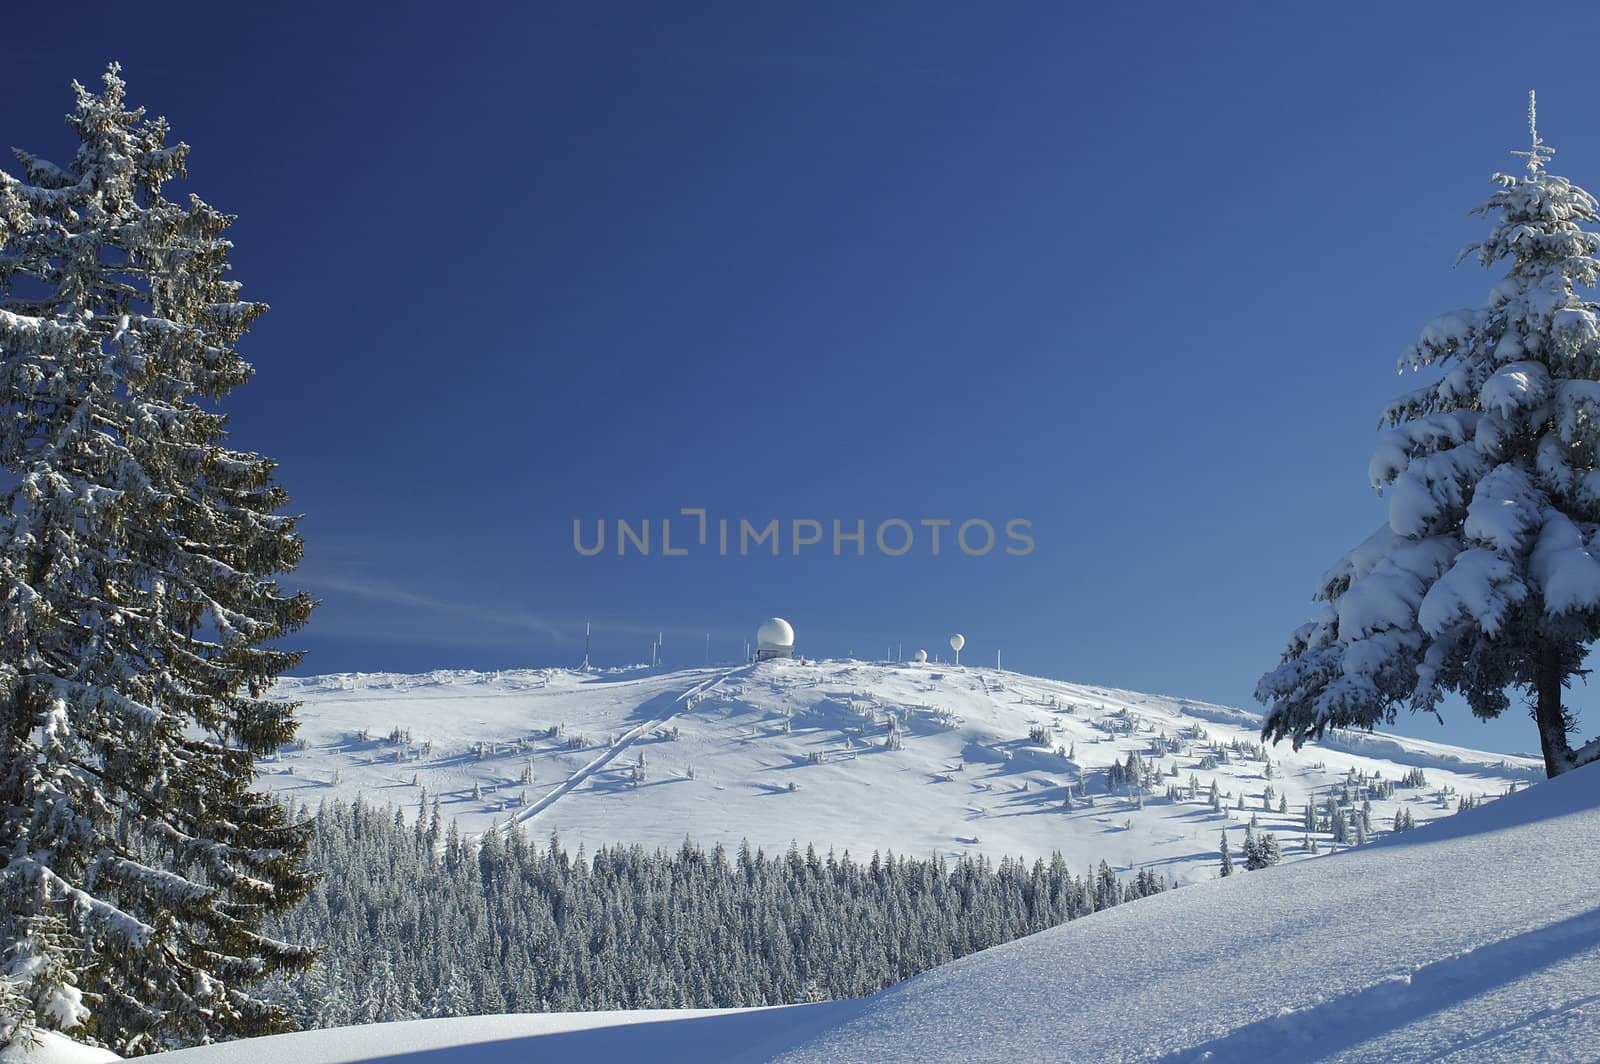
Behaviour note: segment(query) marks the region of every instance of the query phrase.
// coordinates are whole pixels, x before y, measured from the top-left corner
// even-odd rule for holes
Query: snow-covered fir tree
[[[1249,870],[1258,870],[1278,864],[1281,860],[1281,848],[1274,834],[1270,832],[1263,832],[1258,835],[1247,829],[1246,837],[1242,850],[1245,868]]]
[[[1582,227],[1600,221],[1600,204],[1584,190],[1544,169],[1552,150],[1539,139],[1530,95],[1532,143],[1523,175],[1496,174],[1494,194],[1478,211],[1495,219],[1487,238],[1463,251],[1487,266],[1509,264],[1482,307],[1450,313],[1431,322],[1401,360],[1402,371],[1439,368],[1439,378],[1391,403],[1369,471],[1372,484],[1388,497],[1388,521],[1322,577],[1314,597],[1325,603],[1316,619],[1293,632],[1280,665],[1261,678],[1256,697],[1270,707],[1262,734],[1298,744],[1333,727],[1391,723],[1399,706],[1435,713],[1447,692],[1460,694],[1479,718],[1496,718],[1511,705],[1509,690],[1530,694],[1548,775],[1600,757],[1600,740],[1574,750],[1568,734],[1574,722],[1561,697],[1600,631],[1600,307],[1579,294],[1600,278],[1600,237]]]
[[[1344,810],[1330,797],[1327,803],[1327,817],[1328,829],[1335,843],[1341,845],[1347,845],[1351,843],[1350,826]]]
[[[1228,877],[1234,873],[1234,867],[1227,837],[1226,828],[1221,831],[1219,851],[1219,876]]]
[[[12,1012],[0,1029],[55,1028],[128,1054],[280,1028],[288,1015],[251,992],[263,976],[307,965],[310,952],[260,934],[265,921],[304,895],[313,883],[302,867],[310,829],[250,788],[254,761],[294,736],[293,707],[263,694],[299,657],[270,643],[304,624],[312,601],[279,589],[273,576],[296,566],[302,548],[268,458],[231,448],[217,403],[253,372],[234,348],[265,305],[238,301],[239,285],[227,279],[230,218],[193,196],[169,201],[162,187],[186,174],[187,145],[169,143],[167,124],[128,107],[115,64],[97,95],[78,85],[69,123],[80,144],[65,167],[21,151],[19,173],[0,172],[0,521],[0,972]]]

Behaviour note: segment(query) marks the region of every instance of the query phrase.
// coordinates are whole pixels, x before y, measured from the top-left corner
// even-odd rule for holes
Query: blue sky
[[[101,19],[57,4],[10,22],[5,43],[3,140],[51,157],[70,154],[67,85],[119,59],[131,93],[193,146],[190,189],[237,216],[233,262],[246,295],[274,305],[242,349],[259,373],[231,402],[236,442],[273,455],[304,519],[309,554],[299,577],[324,603],[302,638],[308,672],[575,664],[590,619],[600,663],[639,661],[662,630],[668,663],[737,656],[759,618],[781,612],[812,655],[939,647],[952,629],[967,633],[968,660],[1093,682],[1242,704],[1307,611],[1315,577],[1384,519],[1364,476],[1379,409],[1402,389],[1394,362],[1431,316],[1482,300],[1492,277],[1454,254],[1484,230],[1468,213],[1525,140],[1525,92],[1536,86],[1556,172],[1600,187],[1590,54],[1600,35],[1600,12],[1573,6],[1537,37],[1496,5],[1142,5],[732,4],[391,5],[380,18],[343,5],[168,5]],[[783,556],[579,557],[571,522],[676,518],[674,541],[693,528],[680,507],[705,507],[712,519],[867,523],[868,557],[835,557],[826,544]],[[1031,521],[1032,553],[878,555],[870,530],[888,519]],[[1410,733],[1512,751],[1537,745],[1520,712],[1488,727],[1457,713],[1450,723],[1401,722]]]

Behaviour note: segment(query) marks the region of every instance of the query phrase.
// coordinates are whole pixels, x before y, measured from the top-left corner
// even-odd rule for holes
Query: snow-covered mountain
[[[1246,873],[1139,900],[951,963],[865,999],[747,1011],[563,1014],[433,1020],[319,1031],[188,1050],[158,1058],[176,1064],[398,1064],[415,1061],[503,1064],[523,1060],[588,1061],[647,1059],[673,1064],[719,1061],[1212,1061],[1591,1061],[1600,1042],[1600,900],[1593,886],[1593,855],[1600,847],[1600,767],[1590,766],[1425,828],[1296,865]]]
[[[1455,812],[1463,799],[1492,798],[1542,777],[1538,762],[1397,737],[1344,733],[1302,750],[1258,745],[1259,717],[1228,707],[1042,679],[990,669],[929,664],[775,661],[729,669],[635,670],[597,674],[562,670],[333,675],[284,681],[280,694],[303,701],[301,743],[263,765],[262,786],[311,804],[334,795],[392,803],[413,817],[423,796],[472,833],[512,822],[542,837],[557,830],[568,847],[624,842],[675,848],[687,836],[704,845],[750,843],[770,850],[795,844],[839,851],[1042,856],[1059,849],[1072,862],[1108,861],[1118,868],[1148,867],[1187,882],[1214,876],[1220,829],[1228,826],[1236,853],[1246,820],[1278,834],[1286,859],[1300,859],[1305,805],[1339,799],[1352,824],[1370,799],[1371,836],[1387,833],[1402,808],[1419,824]],[[1145,767],[1142,789],[1118,778],[1132,753]],[[1324,850],[1333,842],[1331,829],[1311,833]],[[1419,769],[1426,782],[1400,785]],[[1224,811],[1214,811],[1213,783]]]

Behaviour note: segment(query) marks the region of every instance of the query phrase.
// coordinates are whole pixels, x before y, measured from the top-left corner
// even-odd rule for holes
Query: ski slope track
[[[670,725],[677,715],[676,708],[673,712],[644,722],[626,732],[602,753],[580,768],[545,795],[514,814],[508,822],[507,827],[525,827],[558,800],[570,793],[612,761],[629,746],[644,736]],[[673,706],[694,705],[693,700],[716,686],[740,669],[731,669],[710,679],[698,682],[671,700]]]
[[[1101,1062],[1453,1062],[1457,1064],[1592,1061],[1600,1051],[1600,894],[1594,886],[1594,854],[1600,850],[1600,765],[1591,765],[1457,816],[1338,853],[1189,886],[1124,905],[958,960],[864,999],[754,1010],[524,1015],[435,1020],[318,1031],[182,1051],[154,1058],[169,1064],[498,1064],[650,1060],[659,1064],[774,1061],[796,1064],[848,1061]]]
[[[1259,747],[1259,717],[1239,709],[968,666],[772,661],[750,666],[586,673],[564,670],[337,675],[287,680],[277,690],[302,703],[300,741],[260,764],[259,786],[310,806],[331,798],[393,805],[410,820],[424,801],[469,834],[510,826],[559,836],[567,850],[625,843],[675,849],[685,840],[734,849],[744,840],[771,853],[809,845],[865,859],[876,853],[1037,858],[1060,850],[1078,873],[1104,860],[1120,873],[1147,867],[1182,883],[1212,879],[1222,829],[1238,854],[1247,822],[1277,835],[1287,861],[1301,860],[1307,836],[1324,852],[1336,842],[1330,830],[1303,830],[1307,802],[1323,817],[1331,797],[1353,818],[1368,804],[1369,838],[1388,832],[1402,808],[1419,824],[1454,813],[1463,800],[1492,799],[1543,776],[1538,762],[1400,737],[1343,733],[1320,745]],[[1132,753],[1153,770],[1137,794],[1116,773]],[[1397,786],[1414,769],[1426,778],[1415,786]]]

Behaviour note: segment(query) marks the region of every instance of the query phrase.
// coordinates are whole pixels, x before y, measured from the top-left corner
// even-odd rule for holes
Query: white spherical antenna
[[[949,640],[949,644],[954,652],[958,652],[963,649],[965,642],[964,636],[960,633],[956,633],[951,636]]]
[[[785,619],[774,617],[762,622],[757,631],[757,660],[772,658],[787,658],[792,656],[794,643],[794,629]]]
[[[918,663],[925,663],[928,659],[927,651],[919,648],[915,653],[913,660]]]

